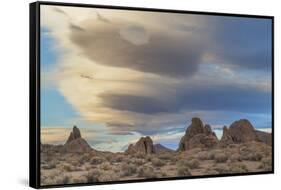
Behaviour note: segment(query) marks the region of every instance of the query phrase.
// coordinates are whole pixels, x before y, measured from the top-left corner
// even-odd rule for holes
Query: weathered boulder
[[[127,150],[126,149],[126,153],[136,153],[151,154],[155,153],[155,152],[152,139],[148,136],[144,137],[141,137],[137,143],[135,145],[131,144],[129,146]]]
[[[204,126],[202,121],[198,118],[192,118],[192,122],[190,126],[186,129],[185,135],[181,138],[179,145],[178,151],[182,151],[198,147],[206,148],[210,148],[216,146],[218,142],[218,140],[215,134],[212,130],[210,125],[206,125]]]

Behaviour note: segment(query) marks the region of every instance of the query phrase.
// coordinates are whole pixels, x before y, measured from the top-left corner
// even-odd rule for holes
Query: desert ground
[[[245,120],[240,120],[235,122],[229,127],[225,127],[222,138],[219,141],[209,125],[203,125],[202,121],[198,118],[193,118],[191,124],[187,127],[185,135],[180,139],[178,151],[171,150],[159,144],[153,144],[151,137],[143,137],[136,143],[128,146],[127,151],[117,153],[98,151],[88,145],[88,144],[82,137],[78,128],[74,127],[70,135],[65,144],[61,145],[55,145],[41,144],[41,185],[53,185],[79,183],[87,183],[156,178],[210,175],[271,171],[272,169],[272,149],[271,134],[255,130],[249,121]]]

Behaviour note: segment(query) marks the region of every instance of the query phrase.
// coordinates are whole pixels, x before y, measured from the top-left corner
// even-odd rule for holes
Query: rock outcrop
[[[223,135],[220,142],[220,146],[224,147],[230,144],[236,144],[248,142],[253,141],[260,141],[256,132],[255,131],[254,127],[252,125],[249,121],[245,119],[241,119],[241,120],[236,121],[230,125],[230,126],[227,130],[227,127],[224,127],[223,131]]]
[[[72,132],[71,132],[69,137],[68,138],[67,142],[65,143],[68,143],[76,139],[77,139],[81,138],[81,134],[79,129],[75,126],[74,125]]]
[[[219,145],[222,147],[224,147],[230,144],[233,144],[234,143],[231,135],[229,134],[227,126],[224,126],[223,129],[223,134],[220,140]]]
[[[151,154],[155,153],[155,152],[152,139],[148,136],[144,137],[141,137],[137,143],[135,145],[131,144],[129,146],[127,150],[126,149],[126,153],[133,154],[131,153],[136,153]]]
[[[272,134],[270,133],[265,132],[256,130],[255,132],[259,140],[260,141],[264,143],[266,143],[266,144],[271,146],[272,144]]]
[[[86,140],[81,137],[81,134],[79,129],[75,126],[74,126],[71,133],[66,142],[63,146],[63,150],[66,152],[73,153],[80,153],[89,152],[93,150],[90,146],[86,141]]]
[[[198,147],[205,148],[210,148],[215,146],[218,144],[218,140],[215,134],[212,130],[209,124],[204,126],[202,121],[198,118],[192,118],[192,122],[190,126],[186,129],[185,135],[181,138],[179,145],[178,151],[183,151],[194,148]]]

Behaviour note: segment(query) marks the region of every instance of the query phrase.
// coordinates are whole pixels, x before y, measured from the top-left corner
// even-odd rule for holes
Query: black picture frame
[[[244,176],[249,175],[272,174],[274,173],[274,16],[255,15],[226,13],[193,11],[181,10],[158,9],[154,8],[128,7],[118,6],[98,5],[74,3],[52,2],[40,1],[38,2],[30,3],[29,8],[29,16],[30,14],[29,23],[30,55],[30,68],[29,95],[29,105],[30,109],[29,116],[29,169],[29,185],[34,188],[47,188],[62,187],[83,186],[94,185],[115,184],[158,181],[177,180],[204,178],[221,177]],[[272,31],[271,38],[272,49],[271,53],[272,59],[272,74],[271,78],[272,84],[272,95],[271,99],[272,107],[272,171],[257,172],[239,173],[226,174],[180,177],[171,177],[152,179],[131,180],[125,181],[114,181],[106,182],[86,183],[72,184],[50,185],[44,186],[40,185],[40,116],[40,5],[46,5],[67,6],[76,7],[99,8],[123,10],[159,12],[192,14],[203,15],[227,16],[232,17],[257,18],[262,18],[271,20]]]

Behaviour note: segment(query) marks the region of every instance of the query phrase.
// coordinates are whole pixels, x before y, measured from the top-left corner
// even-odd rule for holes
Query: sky
[[[41,138],[43,143],[64,144],[73,126],[77,125],[80,129],[83,136],[94,149],[117,152],[125,150],[130,143],[134,143],[142,136],[150,135],[155,143],[159,143],[176,150],[180,139],[191,122],[192,117],[200,117],[204,124],[210,124],[220,137],[220,130],[224,125],[228,126],[236,120],[245,118],[249,120],[255,128],[271,131],[271,103],[272,89],[271,82],[271,46],[271,19],[206,15],[165,13],[121,10],[41,5]]]

